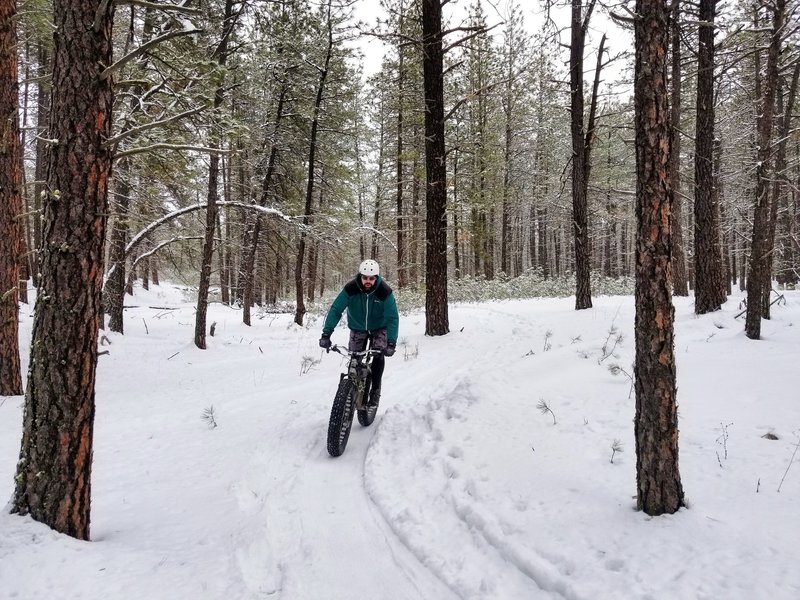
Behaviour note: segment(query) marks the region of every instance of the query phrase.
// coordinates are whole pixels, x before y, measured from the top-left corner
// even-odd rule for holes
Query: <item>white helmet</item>
[[[379,266],[376,260],[368,259],[363,261],[360,265],[359,270],[359,275],[375,276],[379,276]]]

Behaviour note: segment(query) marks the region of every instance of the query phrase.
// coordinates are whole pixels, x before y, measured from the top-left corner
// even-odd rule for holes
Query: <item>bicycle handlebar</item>
[[[338,353],[343,356],[352,355],[382,354],[382,351],[371,348],[367,350],[361,351],[350,351],[338,346],[334,344],[325,351],[328,352],[333,351]]]

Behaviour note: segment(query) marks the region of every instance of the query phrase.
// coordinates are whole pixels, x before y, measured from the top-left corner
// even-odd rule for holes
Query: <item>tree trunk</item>
[[[504,154],[504,164],[502,192],[501,237],[501,270],[508,276],[514,276],[511,264],[510,246],[511,228],[510,188],[511,166],[511,154],[513,133],[511,120],[513,107],[512,88],[511,84],[512,72],[511,66],[509,66],[507,75],[508,79],[506,95]]]
[[[19,291],[21,252],[23,231],[21,218],[22,212],[22,150],[20,136],[18,108],[17,57],[17,19],[16,2],[0,2],[0,396],[23,394],[18,330],[19,320]]]
[[[796,282],[797,278],[792,273],[791,251],[793,240],[791,235],[793,209],[790,203],[786,190],[790,188],[786,155],[792,115],[797,92],[798,82],[800,78],[800,60],[795,65],[788,92],[788,96],[783,114],[780,115],[778,126],[778,146],[776,160],[776,176],[773,185],[773,209],[779,213],[783,239],[779,242],[779,251],[776,256],[778,267],[776,278],[778,282],[783,284]],[[775,246],[775,229],[778,220],[776,217],[771,230],[771,246]]]
[[[458,161],[460,152],[453,152],[453,184],[452,182],[453,191],[453,255],[454,275],[456,279],[460,279],[462,275],[460,251],[461,245],[461,235],[459,219],[460,208],[458,199],[459,179]]]
[[[218,141],[213,140],[208,143],[212,151],[209,160],[208,189],[207,196],[206,221],[201,261],[201,267],[195,323],[194,342],[196,347],[200,349],[206,349],[206,331],[208,300],[215,239],[215,225],[218,208],[217,206],[218,196],[217,186],[218,182],[219,156],[213,149],[218,148]]]
[[[769,169],[770,147],[772,132],[782,30],[785,16],[786,0],[776,0],[766,70],[766,77],[760,114],[757,119],[757,146],[758,150],[756,172],[755,206],[752,235],[750,262],[747,286],[747,303],[745,333],[749,339],[760,339],[761,323],[764,298],[769,289],[770,283],[767,279],[769,273],[768,264],[772,254],[769,239],[770,202],[769,191]]]
[[[232,302],[242,307],[244,312],[245,305],[244,300],[246,274],[245,269],[245,252],[249,245],[257,215],[256,211],[248,211],[243,208],[238,208],[239,222],[243,225],[238,236],[241,241],[241,251],[238,262],[238,267],[236,271],[235,298],[232,298]],[[243,151],[244,147],[241,136],[237,140],[237,152],[235,156],[237,160],[236,171],[237,187],[236,199],[243,203],[248,199],[249,178],[246,167],[246,162]]]
[[[673,194],[671,217],[672,259],[673,291],[676,296],[688,296],[688,286],[685,249],[683,231],[683,222],[680,165],[681,141],[680,125],[681,119],[681,99],[682,77],[681,65],[682,55],[681,51],[680,2],[675,2],[670,20],[671,36],[671,48],[670,109],[671,113],[670,158],[669,168]]]
[[[637,0],[635,29],[636,51],[634,103],[635,109],[637,183],[637,229],[636,252],[635,382],[636,396],[635,432],[637,461],[637,507],[650,515],[672,514],[684,505],[684,496],[678,466],[678,428],[673,330],[674,318],[670,287],[670,217],[671,191],[669,177],[670,117],[667,104],[666,67],[665,57],[668,40],[668,16],[665,3],[659,0]]]
[[[379,144],[378,161],[376,177],[375,197],[370,249],[370,259],[379,260],[378,230],[380,223],[380,211],[382,202],[383,190],[383,178],[384,158],[385,138],[384,115],[384,102],[381,98],[381,114],[379,126]]]
[[[548,249],[547,209],[545,203],[548,192],[547,179],[547,164],[545,152],[545,142],[537,137],[534,159],[535,163],[535,171],[533,183],[534,197],[531,212],[531,219],[536,218],[536,239],[538,245],[535,252],[531,257],[531,263],[540,267],[544,279],[550,278],[551,271],[549,262]],[[538,132],[545,131],[544,104],[544,83],[540,74],[539,79],[536,126]],[[534,236],[532,232],[531,238],[532,246]]]
[[[591,308],[590,255],[588,228],[588,172],[589,146],[591,142],[591,130],[588,134],[584,129],[583,61],[586,32],[595,0],[590,0],[584,17],[582,0],[571,0],[572,7],[570,57],[571,103],[570,107],[572,150],[572,182],[573,226],[576,286],[576,310]]]
[[[115,188],[116,206],[110,234],[110,267],[103,294],[104,309],[109,315],[108,330],[124,334],[124,329],[123,311],[126,280],[126,255],[125,251],[128,240],[129,228],[128,219],[131,188],[129,179],[131,175],[128,158],[124,156],[117,165],[117,175],[114,179]]]
[[[101,299],[107,207],[107,187],[113,158],[104,141],[111,135],[113,96],[112,78],[100,75],[112,61],[112,30],[114,3],[97,0],[56,0],[54,7],[54,57],[50,139],[60,140],[49,152],[41,266],[41,280],[33,326],[31,359],[25,404],[21,449],[12,511],[31,516],[64,534],[89,540],[91,470],[98,329],[102,314]]]
[[[421,179],[418,174],[420,154],[416,151],[424,144],[420,137],[420,128],[415,126],[413,138],[415,140],[414,147],[414,156],[411,169],[412,177],[412,199],[410,216],[406,220],[409,236],[409,274],[409,281],[412,286],[418,286],[420,281],[420,267],[419,256],[420,252],[419,248],[421,239],[420,223],[421,189]]]
[[[201,261],[201,270],[198,288],[198,296],[195,323],[194,342],[196,347],[200,349],[206,349],[206,330],[208,299],[214,248],[216,215],[217,216],[219,156],[213,149],[219,148],[219,142],[214,139],[209,141],[209,146],[212,150],[209,161],[206,219]]]
[[[126,290],[126,249],[129,233],[129,217],[132,189],[131,180],[133,176],[130,159],[123,156],[118,162],[113,183],[115,200],[111,202],[113,216],[110,234],[109,253],[109,270],[103,292],[104,311],[109,315],[108,327],[110,331],[124,334],[124,298]],[[143,19],[142,42],[145,43],[151,39],[155,25],[153,9],[146,8]],[[138,102],[138,98],[143,92],[143,86],[140,84],[133,87],[133,97],[127,103],[131,115],[138,113],[144,107]],[[116,153],[116,147],[112,149]]]
[[[773,250],[766,263],[767,272],[764,279],[767,283],[762,300],[762,317],[770,320],[770,301],[771,283],[777,258],[782,258],[783,253],[775,246],[778,221],[778,210],[783,198],[783,188],[786,181],[786,141],[789,136],[789,124],[791,119],[798,74],[800,70],[800,61],[795,66],[794,77],[789,92],[785,109],[783,98],[783,81],[779,77],[776,95],[776,101],[777,121],[776,125],[777,135],[777,146],[774,164],[774,176],[772,182],[767,247]],[[778,263],[779,272],[778,277],[779,283],[784,280]],[[783,210],[788,212],[788,206]]]
[[[212,150],[209,159],[209,167],[206,218],[201,264],[201,268],[195,324],[194,344],[198,349],[206,349],[206,326],[208,302],[208,293],[210,285],[213,258],[218,207],[218,182],[220,155],[215,150],[221,147],[218,118],[216,114],[224,99],[224,85],[222,81],[215,91],[213,106],[215,114],[212,120],[209,136],[209,146]],[[225,17],[222,25],[221,40],[217,50],[217,60],[219,65],[224,67],[228,57],[228,47],[233,26],[233,0],[226,0],[224,12]]]
[[[443,335],[449,332],[447,285],[446,157],[445,150],[443,76],[442,17],[440,0],[422,0],[423,52],[423,73],[425,100],[425,152],[426,176],[426,335]]]
[[[714,105],[714,25],[716,0],[699,0],[699,38],[696,112],[697,116],[695,148],[695,202],[694,206],[695,222],[695,313],[699,315],[719,310],[726,299],[724,292],[720,240],[718,208],[714,201],[714,181],[713,177],[715,112]]]
[[[32,247],[31,222],[29,217],[31,208],[26,169],[20,167],[21,174],[20,179],[21,210],[25,213],[24,217],[20,216],[19,230],[20,234],[18,287],[18,303],[29,304],[28,291],[28,280],[34,271],[33,254],[28,249]],[[30,84],[31,74],[30,70],[31,56],[30,43],[26,42],[24,52],[26,65],[22,76],[25,82],[21,93],[22,105],[17,112],[21,109],[21,123],[27,123],[30,103]],[[18,131],[18,137],[21,149],[25,149],[27,144],[25,127]],[[9,3],[15,11],[16,0]]]
[[[243,312],[243,323],[251,327],[251,317],[250,310],[253,303],[253,295],[255,260],[262,226],[262,216],[256,215],[252,220],[247,219],[252,229],[246,236],[247,242],[244,247],[244,254],[240,276],[243,281],[243,296],[242,300]],[[266,172],[262,184],[259,205],[266,208],[272,189],[272,178],[275,172],[279,147],[278,138],[288,86],[286,81],[287,71],[285,68],[277,105],[275,119],[272,130],[272,138],[270,142],[270,150]]]
[[[223,214],[218,212],[216,225],[217,229],[217,236],[221,241],[219,248],[218,258],[219,280],[221,294],[220,298],[223,305],[230,305],[230,270],[227,261],[230,256],[229,250],[230,244],[229,233],[230,235],[230,228],[228,210],[224,210],[224,220],[225,224],[223,229]],[[223,174],[223,198],[226,200],[231,200],[231,161],[223,158],[222,172]]]
[[[478,197],[481,247],[480,245],[480,254],[483,264],[483,275],[488,280],[494,279],[495,272],[494,257],[494,208],[493,201],[488,201],[487,179],[486,181],[487,165],[488,110],[486,96],[483,90],[485,86],[483,62],[479,45],[478,50],[478,78],[475,86],[477,90],[477,122],[475,158],[475,171],[478,181]]]
[[[358,209],[358,223],[363,228],[366,218],[364,205],[365,199],[362,171],[363,173],[363,162],[361,158],[361,153],[359,149],[359,143],[358,136],[354,136],[356,153],[357,158],[356,163],[358,187],[357,197]],[[359,234],[359,260],[362,261],[367,258],[366,247],[366,233],[362,228]]]
[[[724,184],[721,171],[722,161],[722,143],[719,138],[715,138],[714,142],[713,191],[713,201],[716,208],[715,212],[719,215],[719,223],[725,223],[724,196]],[[720,256],[722,272],[720,295],[725,299],[731,292],[731,284],[730,259],[728,246],[726,243],[725,235],[721,232],[719,241],[720,247]]]
[[[32,277],[33,286],[38,287],[39,283],[39,262],[38,257],[42,241],[42,199],[45,186],[47,163],[47,145],[45,141],[49,124],[50,72],[49,74],[50,54],[47,47],[42,41],[37,41],[37,61],[39,65],[38,73],[37,124],[36,157],[34,171],[34,211],[33,220],[34,258],[33,263],[35,267]]]
[[[398,86],[397,95],[398,101],[396,165],[396,188],[397,254],[398,287],[402,289],[408,286],[408,268],[406,262],[404,222],[403,205],[403,194],[404,180],[403,158],[404,78],[405,74],[403,45],[401,43],[398,47]],[[399,23],[398,28],[401,33],[403,28],[404,8],[402,0],[399,9]]]
[[[304,213],[302,222],[304,227],[301,229],[295,266],[295,275],[296,308],[294,322],[299,325],[303,325],[303,318],[306,311],[303,296],[303,268],[306,240],[306,228],[309,223],[312,210],[317,142],[319,118],[326,81],[333,48],[333,24],[331,20],[331,0],[329,0],[327,8],[327,24],[328,32],[327,47],[324,65],[320,70],[320,74],[315,101],[311,126],[308,166],[308,171]]]
[[[307,274],[307,298],[310,303],[314,302],[320,251],[320,240],[314,240],[310,247]],[[324,205],[325,197],[324,198],[325,182],[325,171],[323,166],[320,175],[321,184],[318,199],[317,209],[321,210]]]

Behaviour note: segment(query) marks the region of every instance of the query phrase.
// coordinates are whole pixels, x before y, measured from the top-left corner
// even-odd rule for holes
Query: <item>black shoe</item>
[[[373,407],[378,406],[381,392],[380,388],[375,388],[370,391],[369,397],[368,406]]]

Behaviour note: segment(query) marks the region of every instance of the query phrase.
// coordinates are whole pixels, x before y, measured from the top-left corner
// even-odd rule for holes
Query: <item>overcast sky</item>
[[[632,46],[631,35],[621,30],[598,8],[594,12],[592,17],[586,56],[586,68],[594,70],[592,51],[599,43],[600,36],[604,33],[608,34],[606,46],[610,54],[615,54]],[[365,77],[373,74],[379,70],[382,58],[386,50],[386,45],[377,39],[364,37],[359,44],[364,56],[364,65]],[[481,0],[489,26],[498,25],[493,31],[493,35],[502,36],[502,25],[508,14],[508,0]],[[542,8],[540,0],[516,0],[521,7],[526,28],[532,32],[540,30],[547,15]],[[377,18],[384,15],[378,0],[358,0],[356,6],[356,17],[373,25]],[[452,0],[443,7],[443,18],[454,24],[465,17],[473,0]],[[565,30],[562,34],[562,42],[569,43],[569,33],[570,7],[566,5],[551,8],[550,17]]]

